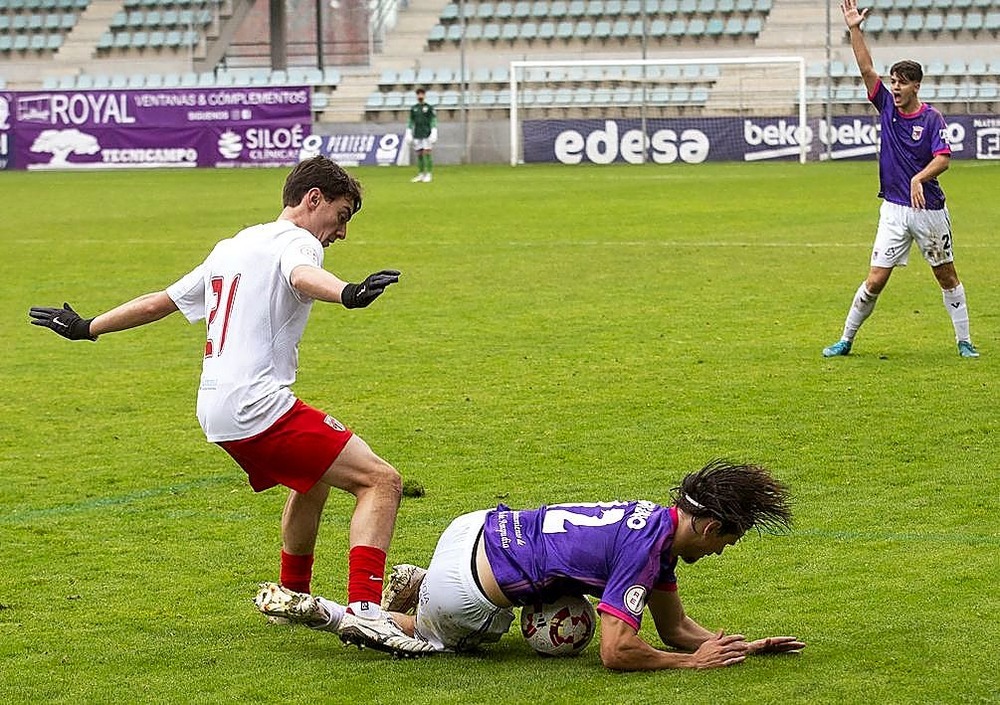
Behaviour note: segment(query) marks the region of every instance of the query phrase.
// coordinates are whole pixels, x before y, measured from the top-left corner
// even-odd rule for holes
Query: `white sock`
[[[961,283],[956,287],[952,289],[943,289],[942,294],[945,307],[948,312],[953,324],[957,341],[964,341],[971,342],[969,318],[964,287]]]
[[[877,301],[878,295],[868,291],[863,282],[855,294],[852,304],[845,322],[844,331],[842,337],[843,340],[852,341],[863,323],[871,314]]]
[[[324,631],[338,631],[342,618],[346,612],[346,608],[340,604],[322,597],[314,597],[315,602],[321,609],[326,621],[325,623],[309,624],[311,628]]]
[[[381,606],[377,603],[365,601],[351,602],[347,607],[348,611],[357,616],[369,619],[376,619],[382,614]]]

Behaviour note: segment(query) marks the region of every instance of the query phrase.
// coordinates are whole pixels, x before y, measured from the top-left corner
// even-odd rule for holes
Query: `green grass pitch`
[[[514,506],[638,497],[664,501],[683,474],[718,456],[766,463],[795,490],[796,530],[788,537],[749,537],[723,555],[677,571],[687,612],[706,626],[753,636],[794,633],[809,644],[801,657],[752,659],[739,667],[709,672],[612,673],[601,668],[595,643],[576,660],[540,660],[514,632],[482,655],[403,662],[343,647],[333,635],[267,625],[250,604],[258,581],[276,579],[282,489],[254,496],[237,466],[202,437],[193,412],[204,331],[175,317],[93,343],[71,343],[27,324],[29,306],[69,303],[90,316],[144,291],[161,290],[200,261],[219,238],[277,215],[285,170],[0,174],[3,355],[0,365],[0,703],[482,703],[997,703],[996,644],[1000,643],[998,425],[1000,164],[956,162],[942,178],[953,217],[958,271],[966,285],[979,360],[960,360],[937,285],[917,253],[893,278],[847,359],[824,360],[819,351],[838,337],[851,297],[865,273],[878,212],[876,166],[870,163],[643,167],[444,167],[430,184],[409,184],[409,169],[358,169],[367,198],[345,241],[328,249],[326,267],[350,281],[389,266],[403,271],[402,281],[367,311],[317,305],[300,350],[299,396],[345,421],[427,495],[402,502],[390,562],[427,562],[440,531],[458,514],[504,502]],[[349,496],[333,494],[317,549],[315,591],[344,599]]]

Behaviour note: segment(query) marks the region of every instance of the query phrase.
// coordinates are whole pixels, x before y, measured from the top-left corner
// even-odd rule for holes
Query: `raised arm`
[[[840,6],[849,31],[852,48],[869,97],[880,79],[879,73],[875,70],[870,51],[865,41],[861,27],[869,11],[869,7],[859,10],[857,6],[857,0],[843,0]]]

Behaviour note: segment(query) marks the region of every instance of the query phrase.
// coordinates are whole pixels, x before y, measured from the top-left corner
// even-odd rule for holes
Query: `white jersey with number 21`
[[[323,266],[323,248],[315,237],[287,220],[248,227],[233,237],[219,242],[202,264],[165,290],[190,323],[206,319],[207,338],[196,413],[209,441],[216,442],[244,439],[262,433],[290,409],[296,399],[289,388],[295,381],[298,358],[298,348],[313,302],[290,286],[291,270],[300,265]]]

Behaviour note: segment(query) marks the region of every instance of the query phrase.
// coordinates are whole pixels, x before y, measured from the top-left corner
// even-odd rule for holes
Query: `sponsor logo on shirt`
[[[324,423],[325,423],[336,431],[341,432],[346,431],[345,426],[341,424],[338,420],[328,415],[326,415],[324,419]]]
[[[637,584],[629,588],[625,593],[623,601],[626,608],[632,613],[636,615],[641,615],[645,605],[647,591],[645,587]]]

